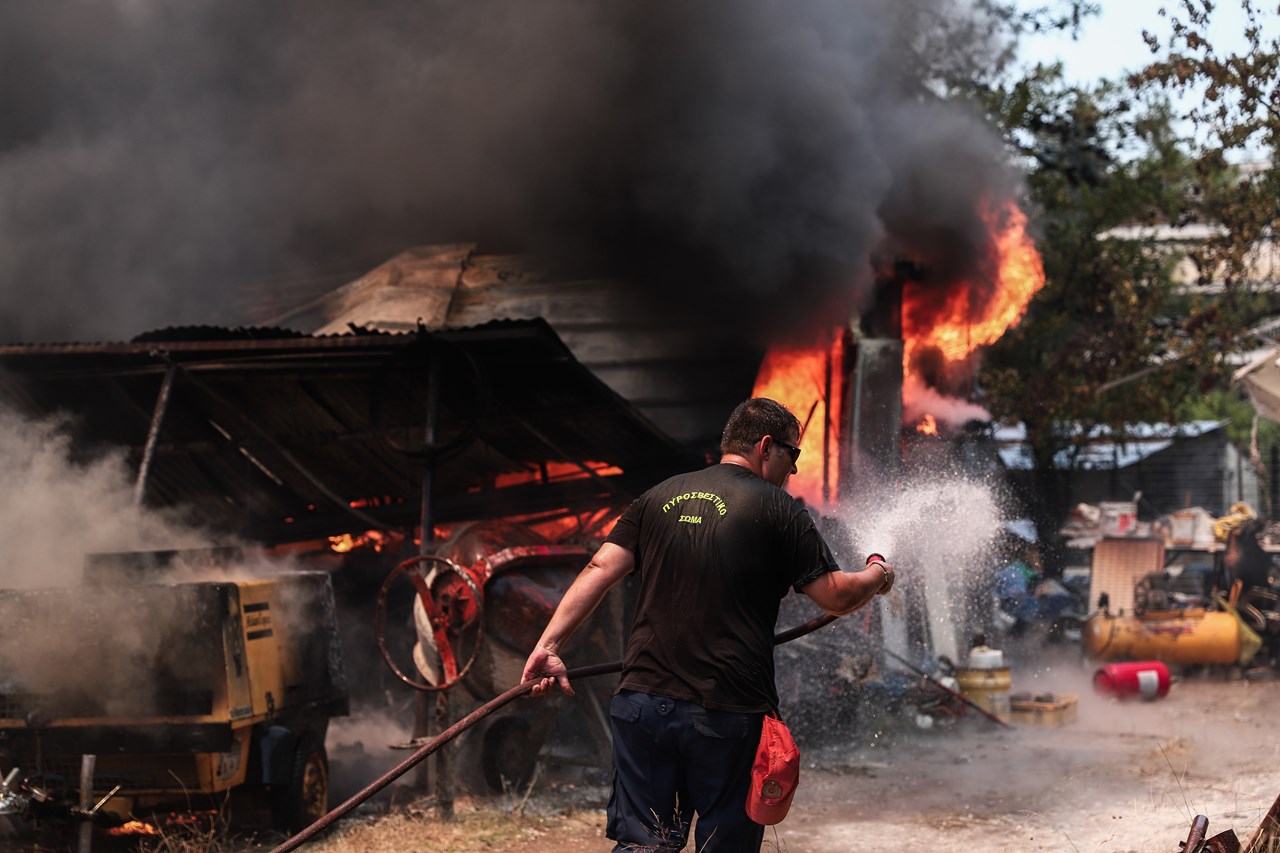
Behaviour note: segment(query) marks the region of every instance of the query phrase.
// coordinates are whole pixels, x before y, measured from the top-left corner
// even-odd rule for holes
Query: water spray
[[[996,490],[982,481],[958,473],[951,477],[934,470],[923,476],[860,493],[853,501],[841,502],[838,512],[848,533],[841,547],[848,554],[879,547],[894,555],[894,563],[908,570],[904,579],[909,600],[921,600],[929,621],[927,628],[933,655],[959,661],[968,644],[960,635],[973,606],[990,606],[986,600],[967,602],[969,595],[978,591],[973,581],[981,572],[991,572],[993,546],[1005,519]],[[907,655],[912,648],[905,611],[882,609],[884,649]]]

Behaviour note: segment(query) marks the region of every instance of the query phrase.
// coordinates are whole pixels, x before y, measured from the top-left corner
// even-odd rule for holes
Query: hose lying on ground
[[[271,851],[271,853],[287,853],[294,850],[328,828],[339,819],[373,796],[473,725],[531,690],[539,682],[530,680],[510,689],[464,717],[424,744],[410,756],[364,788]],[[825,614],[796,627],[775,635],[774,644],[780,645],[810,633],[834,621],[839,617]],[[569,680],[573,680],[620,672],[622,668],[621,661],[572,669],[568,673]]]

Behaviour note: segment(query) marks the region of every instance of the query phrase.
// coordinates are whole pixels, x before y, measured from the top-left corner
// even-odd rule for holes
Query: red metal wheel
[[[477,659],[482,645],[484,618],[482,589],[470,572],[447,559],[432,555],[420,555],[405,560],[389,573],[378,593],[375,612],[375,636],[384,661],[400,680],[418,690],[435,692],[447,689],[465,676]],[[386,646],[383,628],[383,614],[387,592],[396,579],[404,573],[412,584],[431,624],[433,641],[440,659],[442,677],[439,684],[416,680],[405,673],[395,662]],[[438,607],[428,579],[430,571],[424,567],[430,563],[438,571],[434,580],[438,581],[448,572],[460,580],[461,584],[451,581],[444,585],[449,594],[448,607]],[[459,668],[450,635],[456,636],[472,625],[477,631],[471,652],[463,666]],[[460,595],[458,590],[465,590],[470,596]]]

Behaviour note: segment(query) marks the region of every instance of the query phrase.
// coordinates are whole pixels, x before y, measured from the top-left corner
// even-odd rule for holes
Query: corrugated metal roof
[[[197,520],[260,541],[286,541],[376,527],[406,527],[418,520],[427,455],[422,451],[429,394],[436,393],[439,405],[433,496],[436,521],[497,517],[625,502],[662,477],[700,463],[578,362],[545,321],[506,321],[431,333],[308,336],[281,330],[173,329],[150,333],[131,342],[0,346],[0,402],[31,417],[70,411],[79,453],[123,446],[139,465],[166,371],[175,375],[146,487],[148,505],[187,507]],[[621,470],[585,476],[578,465],[602,462]],[[556,463],[578,471],[578,479],[555,478]],[[536,481],[509,485],[512,475],[539,474]],[[439,382],[427,381],[434,363],[441,372]]]
[[[325,293],[290,312],[258,320],[313,334],[325,334],[354,328],[395,332],[422,325],[431,330],[473,326],[499,319],[542,318],[554,329],[577,359],[673,438],[689,447],[714,451],[726,416],[750,393],[764,349],[745,339],[740,328],[717,317],[699,319],[695,326],[644,288],[599,273],[588,260],[477,253],[475,244],[415,246],[390,259],[354,281]]]
[[[1107,428],[1098,428],[1089,438],[1087,444],[1074,453],[1065,450],[1055,454],[1054,465],[1058,469],[1103,470],[1127,468],[1169,447],[1177,440],[1202,436],[1225,426],[1228,421],[1198,420],[1175,425],[1142,423],[1126,425],[1125,435],[1118,439]],[[997,427],[995,434],[1000,456],[1007,468],[1018,470],[1030,470],[1033,466],[1031,451],[1026,442],[1026,427],[1022,423]]]

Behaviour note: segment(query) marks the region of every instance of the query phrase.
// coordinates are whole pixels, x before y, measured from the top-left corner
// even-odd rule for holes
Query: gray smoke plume
[[[410,245],[477,240],[485,251],[545,251],[595,257],[608,273],[641,282],[667,311],[760,323],[813,318],[814,305],[845,312],[867,299],[876,249],[911,254],[926,265],[977,266],[986,249],[976,196],[1011,191],[1000,144],[974,112],[936,96],[947,79],[978,73],[1000,51],[988,19],[965,0],[469,0],[381,0],[369,3],[62,0],[0,6],[0,330],[0,339],[13,341],[119,339],[160,325],[240,322],[255,308],[263,316],[344,282]]]
[[[80,583],[87,554],[125,551],[207,547],[210,543],[208,536],[178,514],[139,507],[134,501],[132,478],[122,451],[86,460],[75,459],[67,424],[57,417],[33,422],[0,408],[0,477],[7,486],[0,495],[0,522],[6,532],[0,562],[0,588],[60,587]]]

